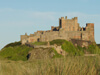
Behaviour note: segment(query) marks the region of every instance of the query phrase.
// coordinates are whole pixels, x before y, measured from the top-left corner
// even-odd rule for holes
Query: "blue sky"
[[[86,23],[94,23],[95,25],[95,39],[97,43],[100,43],[100,34],[99,36],[100,30],[100,0],[0,0],[0,49],[7,44],[12,42],[19,41],[20,39],[20,35],[22,35],[26,33],[31,34],[29,33],[33,33],[38,30],[47,30],[51,28],[51,26],[58,26],[59,24],[59,18],[63,16],[68,16],[69,19],[74,17],[78,17],[78,23],[79,21],[81,28],[82,26],[85,27],[86,25]]]

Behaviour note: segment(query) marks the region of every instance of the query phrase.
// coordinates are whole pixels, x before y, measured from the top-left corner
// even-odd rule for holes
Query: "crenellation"
[[[79,18],[75,17],[73,18],[77,20]]]
[[[75,44],[76,45],[77,44],[77,45],[81,43],[81,46],[85,46],[85,45],[82,45],[82,43],[84,44],[87,44],[88,45],[90,44],[90,42],[95,42],[95,40],[94,40],[94,24],[93,23],[88,23],[86,24],[86,27],[80,27],[79,23],[78,23],[78,18],[77,17],[75,17],[71,19],[67,19],[67,16],[65,18],[64,17],[59,18],[59,26],[58,27],[51,26],[51,30],[47,30],[47,31],[37,31],[37,32],[34,32],[34,34],[31,34],[29,36],[26,34],[25,35],[21,35],[21,42],[22,42],[22,44],[24,44],[28,42],[30,43],[30,42],[36,42],[36,41],[40,41],[40,42],[48,42],[48,41],[56,40],[56,39],[64,39],[68,41],[71,41],[71,39],[73,44]],[[76,43],[75,43],[75,40],[76,40]],[[78,43],[78,40],[79,40],[79,43]],[[81,42],[82,41],[82,43]],[[73,39],[73,40],[72,39]],[[88,43],[88,44],[87,43]]]
[[[65,18],[63,17],[61,17],[61,20],[65,20]]]

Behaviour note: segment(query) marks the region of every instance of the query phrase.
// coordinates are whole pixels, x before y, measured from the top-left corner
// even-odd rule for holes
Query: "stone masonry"
[[[58,39],[64,39],[68,41],[71,41],[74,45],[78,45],[83,46],[81,47],[87,46],[92,43],[95,42],[94,37],[94,24],[92,23],[88,23],[87,22],[86,27],[82,27],[82,28],[79,26],[78,19],[79,18],[75,17],[71,19],[67,19],[67,15],[64,19],[64,17],[61,17],[59,20],[59,26],[57,27],[52,26],[51,29],[52,30],[44,31],[38,31],[33,34],[27,35],[28,34],[22,35],[21,36],[21,42],[22,44],[36,42],[47,42]]]

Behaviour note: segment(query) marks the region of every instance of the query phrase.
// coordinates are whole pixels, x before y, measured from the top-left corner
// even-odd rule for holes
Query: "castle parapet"
[[[94,23],[87,23],[86,26],[86,30],[89,31],[93,31],[94,33]]]
[[[79,31],[79,24],[77,20],[79,19],[76,17],[75,17],[71,19],[67,19],[67,15],[65,18],[63,17],[62,16],[59,20],[59,27],[63,29],[65,31]]]
[[[94,23],[88,23],[87,22],[86,27],[82,27],[82,28],[79,26],[78,19],[79,18],[75,17],[71,19],[67,19],[67,15],[66,17],[63,17],[59,18],[59,26],[57,27],[51,26],[51,30],[41,31],[34,32],[34,34],[30,34],[29,37],[27,34],[23,35],[21,35],[21,40],[22,44],[24,44],[28,42],[28,43],[33,42],[46,42],[51,41],[57,39],[64,39],[68,41],[72,40],[70,39],[75,39],[74,42],[75,40],[75,44],[80,41],[82,45],[83,44],[87,44],[85,43],[84,42],[86,41],[88,43],[87,41],[94,42],[95,42],[94,37]],[[79,40],[83,40],[83,42],[82,41]]]

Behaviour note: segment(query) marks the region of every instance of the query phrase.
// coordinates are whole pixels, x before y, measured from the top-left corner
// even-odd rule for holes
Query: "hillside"
[[[98,44],[97,45],[100,49],[100,44]]]
[[[96,45],[91,45],[87,48],[83,48],[78,46],[76,47],[70,42],[63,40],[54,40],[50,42],[51,45],[58,44],[56,45],[61,45],[62,49],[68,53],[66,56],[61,56],[63,55],[58,54],[56,50],[52,48],[34,48],[23,45],[22,46],[20,42],[11,43],[5,46],[0,52],[0,69],[1,67],[0,75],[14,75],[15,73],[19,75],[81,75],[100,75],[100,56],[84,56],[85,52],[91,53],[94,54],[100,54],[100,50],[98,46]],[[36,42],[31,44],[38,45],[46,45],[46,43],[42,42]]]
[[[38,59],[47,59],[63,57],[63,56],[58,53],[57,52],[54,48],[35,48],[29,47],[25,45],[21,45],[21,43],[19,42],[14,42],[16,43],[11,43],[5,46],[0,52],[0,59],[5,59],[14,60],[16,61],[21,60],[25,61],[29,59],[29,60]],[[83,48],[79,46],[75,47],[72,43],[65,40],[61,40],[57,39],[58,40],[54,40],[50,42],[50,45],[54,45],[55,44],[59,46],[60,44],[61,48],[68,54],[65,56],[82,56],[86,53],[93,54],[100,54],[100,49],[99,47],[95,45],[91,45],[87,48]],[[34,42],[36,43],[32,43],[32,45],[45,45],[48,43],[46,42]]]
[[[60,55],[56,52],[57,51],[52,48],[34,48],[23,45],[22,46],[20,42],[14,42],[16,43],[11,43],[5,46],[0,52],[0,59],[7,59],[16,61],[21,60],[25,61],[29,59],[29,60],[34,59],[42,59],[49,58],[62,57],[62,55]],[[29,54],[31,53],[31,58],[29,58]]]
[[[0,58],[3,59],[15,60],[15,61],[19,60],[23,60],[23,61],[27,60],[27,57],[26,57],[29,51],[33,49],[24,45],[20,45],[18,46],[12,46],[14,47],[11,46],[3,48],[0,52]]]

